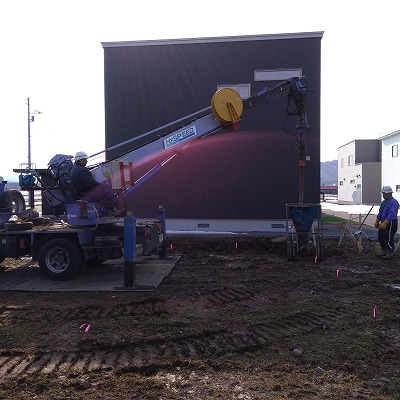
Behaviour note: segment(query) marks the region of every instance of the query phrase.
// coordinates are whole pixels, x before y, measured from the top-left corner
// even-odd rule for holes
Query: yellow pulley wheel
[[[230,88],[224,88],[217,91],[213,96],[211,102],[212,111],[214,115],[219,121],[227,123],[239,121],[243,110],[243,102],[239,94],[234,90]]]

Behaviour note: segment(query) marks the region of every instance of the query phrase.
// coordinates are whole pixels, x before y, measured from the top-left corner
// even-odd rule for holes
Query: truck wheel
[[[38,257],[39,266],[44,273],[53,280],[65,280],[70,278],[78,272],[82,264],[82,256],[78,245],[67,239],[61,238],[53,239],[45,243],[40,249]]]
[[[15,214],[25,210],[26,209],[26,205],[25,200],[23,196],[19,191],[15,190],[9,190],[0,194],[0,208],[9,208],[11,207],[12,212]]]

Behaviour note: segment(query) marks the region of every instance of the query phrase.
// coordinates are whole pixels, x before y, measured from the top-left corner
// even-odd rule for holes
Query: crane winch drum
[[[234,123],[239,121],[243,111],[243,102],[239,94],[234,90],[230,88],[224,88],[217,91],[213,96],[211,102],[212,111],[215,117],[220,121],[224,123]]]

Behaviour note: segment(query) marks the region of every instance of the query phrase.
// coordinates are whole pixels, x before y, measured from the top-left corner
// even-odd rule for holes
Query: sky
[[[229,36],[311,32],[324,32],[321,43],[322,54],[321,77],[321,161],[337,160],[338,147],[357,139],[376,139],[400,129],[399,106],[400,83],[397,60],[400,34],[398,30],[398,0],[389,0],[379,3],[368,0],[295,0],[240,2],[236,0],[221,2],[206,0],[190,3],[179,0],[142,2],[134,0],[68,0],[15,0],[2,3],[0,17],[1,60],[0,65],[0,128],[1,142],[0,175],[14,181],[13,169],[23,167],[28,163],[28,112],[27,99],[30,98],[30,110],[35,119],[30,125],[30,146],[31,162],[38,168],[47,168],[48,161],[56,154],[73,154],[80,149],[90,155],[104,150],[104,75],[102,42]]]

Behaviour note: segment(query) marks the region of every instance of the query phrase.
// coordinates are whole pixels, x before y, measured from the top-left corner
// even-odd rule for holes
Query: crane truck
[[[66,280],[74,276],[83,264],[97,264],[107,260],[124,257],[125,261],[134,262],[137,256],[135,247],[140,246],[144,255],[158,252],[159,257],[166,257],[166,224],[165,211],[161,205],[157,210],[155,220],[137,222],[133,214],[133,210],[127,210],[127,217],[119,218],[107,216],[98,204],[82,201],[77,198],[69,179],[69,171],[72,167],[72,157],[58,154],[50,160],[47,170],[24,171],[24,180],[31,175],[35,176],[31,190],[41,190],[43,197],[56,211],[61,208],[65,211],[47,219],[37,215],[28,210],[15,214],[11,208],[0,211],[0,263],[7,257],[15,258],[23,256],[29,256],[38,261],[40,269],[50,278],[56,280]],[[305,104],[308,87],[306,76],[292,78],[278,83],[274,87],[266,88],[244,100],[240,96],[237,92],[229,88],[220,89],[212,96],[211,106],[157,129],[141,135],[119,145],[130,145],[133,149],[116,158],[92,167],[92,173],[99,182],[111,182],[111,187],[119,204],[124,204],[124,198],[171,160],[185,147],[193,141],[224,130],[237,128],[243,113],[267,103],[271,98],[287,92],[288,101],[287,114],[297,117],[296,130],[300,137],[299,155],[301,159],[304,155],[304,134],[308,127]],[[134,182],[132,175],[133,162],[165,152],[165,160],[157,165]],[[168,127],[181,126],[168,131]]]

